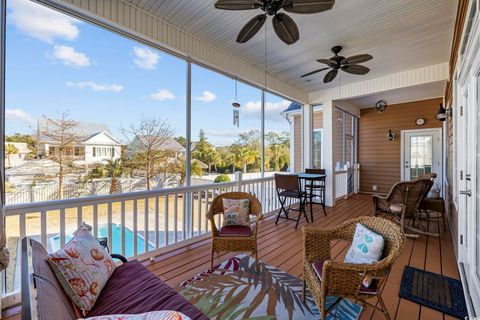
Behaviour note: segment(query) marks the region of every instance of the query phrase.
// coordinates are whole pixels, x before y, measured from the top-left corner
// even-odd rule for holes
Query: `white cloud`
[[[265,119],[276,122],[283,122],[286,120],[281,113],[282,112],[287,109],[291,102],[284,100],[275,103],[267,102],[265,106]],[[246,118],[255,118],[260,117],[261,107],[261,101],[249,101],[245,105],[241,107],[241,111],[244,110]]]
[[[68,82],[65,84],[69,87],[77,88],[78,89],[89,88],[94,91],[99,92],[103,92],[107,91],[114,92],[119,92],[123,90],[123,86],[118,84],[99,84],[92,81],[85,81],[81,82]]]
[[[175,95],[170,91],[166,89],[161,89],[156,92],[151,94],[150,93],[150,98],[154,100],[161,101],[163,101],[175,99]]]
[[[244,132],[240,130],[224,130],[226,131],[220,130],[217,131],[213,130],[209,130],[205,131],[205,133],[207,136],[227,138],[237,138],[240,136],[238,135]]]
[[[6,120],[11,121],[16,121],[23,122],[29,124],[33,124],[35,121],[33,117],[30,114],[19,108],[11,109],[6,108],[5,111],[5,116]]]
[[[57,60],[59,60],[64,64],[68,66],[77,67],[83,67],[90,66],[91,64],[90,58],[85,55],[84,53],[78,52],[72,47],[68,46],[59,45],[55,45],[52,57]]]
[[[52,58],[61,61],[64,65],[68,66],[81,68],[82,67],[87,67],[91,65],[90,58],[83,53],[77,51],[73,48],[68,46],[59,46],[57,45],[53,47],[53,51]]]
[[[45,42],[52,43],[56,38],[67,40],[75,40],[78,36],[80,32],[76,25],[81,22],[69,16],[35,3],[29,0],[16,0],[9,2],[9,7],[11,10],[9,13],[9,21],[22,32],[40,40]]]
[[[147,48],[143,47],[134,47],[133,51],[135,56],[134,62],[138,67],[149,70],[155,69],[160,59],[160,58],[159,54]]]
[[[202,95],[195,98],[197,100],[208,103],[214,101],[216,99],[216,95],[213,93],[209,91],[203,91]]]

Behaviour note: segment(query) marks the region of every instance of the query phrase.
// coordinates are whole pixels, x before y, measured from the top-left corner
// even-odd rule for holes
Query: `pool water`
[[[121,238],[122,226],[119,224],[112,224],[112,253],[116,253],[121,254]],[[125,256],[130,257],[134,255],[134,234],[132,230],[125,226]],[[145,253],[145,239],[141,234],[137,234],[137,254]],[[60,249],[60,235],[57,235],[50,238],[49,242],[53,253],[54,252]],[[98,231],[98,238],[106,238],[108,233],[108,228],[107,224],[100,224]],[[148,251],[152,251],[155,247],[149,241],[148,246]],[[72,237],[71,233],[70,235],[66,235],[65,241],[68,242]]]

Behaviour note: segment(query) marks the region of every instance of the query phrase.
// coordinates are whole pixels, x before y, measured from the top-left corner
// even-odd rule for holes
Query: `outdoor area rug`
[[[438,274],[407,266],[406,266],[403,274],[399,296],[414,302],[420,304],[447,314],[460,319],[464,319],[468,314],[462,287],[460,280],[447,277]]]
[[[302,280],[264,263],[260,262],[258,274],[255,270],[255,260],[247,255],[238,255],[216,266],[213,272],[207,271],[201,273],[182,283],[175,289],[183,296],[209,317],[213,319],[266,319],[319,319],[321,314],[308,293],[305,305],[301,302]],[[334,319],[345,320],[358,319],[362,310],[361,306],[347,300],[341,300],[328,315],[327,319]],[[327,306],[337,301],[336,297],[329,297]]]

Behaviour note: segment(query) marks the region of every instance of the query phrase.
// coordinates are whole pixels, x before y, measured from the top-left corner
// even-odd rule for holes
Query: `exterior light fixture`
[[[393,141],[395,137],[395,135],[390,128],[387,135],[387,139],[390,141]]]
[[[383,99],[376,102],[375,107],[376,111],[380,113],[384,112],[386,109],[388,104],[386,100]]]
[[[443,104],[440,104],[439,108],[436,114],[436,119],[440,121],[445,121],[450,115],[451,117],[451,108],[445,109],[443,106]]]

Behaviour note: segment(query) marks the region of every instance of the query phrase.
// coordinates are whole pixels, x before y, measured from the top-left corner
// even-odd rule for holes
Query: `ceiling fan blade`
[[[335,0],[288,0],[283,3],[283,9],[288,12],[302,14],[306,14],[317,13],[329,10],[334,6]]]
[[[214,5],[216,9],[229,10],[246,10],[255,9],[257,8],[256,4],[258,4],[258,0],[218,0]]]
[[[331,68],[327,67],[325,68],[317,69],[317,70],[307,73],[303,75],[301,75],[302,78],[317,73]]]
[[[370,69],[366,67],[365,66],[352,64],[353,65],[346,65],[341,67],[342,70],[349,73],[357,75],[364,75],[370,71]]]
[[[241,30],[238,35],[236,41],[240,43],[244,43],[251,39],[262,27],[264,24],[266,20],[266,14],[261,14],[256,16],[245,24],[245,25]]]
[[[336,65],[336,61],[329,59],[317,59],[316,61],[320,63],[326,64],[330,66],[332,66]]]
[[[338,70],[336,69],[332,69],[332,70],[328,72],[325,76],[323,81],[324,83],[328,83],[335,79],[338,73]]]
[[[374,57],[368,54],[358,54],[360,55],[356,55],[349,57],[348,57],[341,61],[342,66],[343,65],[350,64],[356,64],[365,62],[370,60]]]
[[[274,30],[278,37],[284,42],[289,45],[295,43],[299,38],[299,31],[297,26],[293,20],[287,15],[283,13],[277,13],[272,20]]]

